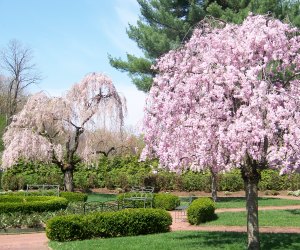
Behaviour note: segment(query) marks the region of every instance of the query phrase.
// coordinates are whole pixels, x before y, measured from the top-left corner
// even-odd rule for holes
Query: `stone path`
[[[48,240],[45,233],[27,233],[29,234],[0,235],[0,250],[49,250],[48,245]],[[207,226],[203,225],[197,226],[191,225],[186,221],[179,220],[175,220],[175,212],[171,211],[170,213],[173,219],[173,223],[171,226],[171,231],[177,231],[181,230],[192,231],[211,231],[234,232],[247,232],[246,226],[241,227],[239,226]],[[300,233],[300,228],[286,227],[260,227],[260,232],[271,233]],[[294,205],[290,206],[259,207],[259,210],[289,210],[300,209],[300,205]],[[245,208],[231,208],[229,209],[217,209],[215,213],[228,212],[234,212],[245,211]]]
[[[48,240],[45,233],[27,233],[29,234],[24,234],[0,235],[0,250],[48,250]]]

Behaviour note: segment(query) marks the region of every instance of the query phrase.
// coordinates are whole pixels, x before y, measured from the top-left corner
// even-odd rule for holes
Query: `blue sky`
[[[125,58],[126,52],[138,55],[143,55],[132,40],[127,37],[126,30],[128,23],[135,24],[139,15],[139,6],[135,0],[0,0],[0,25],[1,29],[0,36],[0,48],[4,48],[11,39],[16,39],[32,49],[34,57],[33,61],[43,76],[43,80],[37,85],[30,88],[31,93],[44,90],[53,95],[60,95],[74,83],[80,81],[88,72],[102,72],[111,77],[118,91],[124,95],[127,100],[128,114],[126,120],[126,125],[133,126],[141,123],[143,115],[143,108],[145,97],[143,93],[137,90],[125,73],[120,72],[110,66],[107,55]]]

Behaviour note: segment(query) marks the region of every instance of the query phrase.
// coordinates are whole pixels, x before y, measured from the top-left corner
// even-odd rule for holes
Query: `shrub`
[[[8,213],[17,212],[28,213],[37,212],[54,211],[67,208],[68,202],[65,198],[60,197],[46,196],[31,196],[9,195],[1,195],[0,198],[0,213]]]
[[[61,241],[68,241],[80,239],[80,240],[98,237],[106,237],[129,236],[166,232],[169,231],[169,228],[172,222],[172,219],[169,213],[160,209],[127,209],[115,212],[104,212],[92,213],[84,216],[80,215],[59,216],[48,220],[46,227],[46,235],[50,240]]]
[[[84,193],[72,192],[60,192],[60,197],[62,197],[66,199],[70,202],[85,202],[87,200],[88,196],[88,195]]]
[[[239,170],[233,170],[229,172],[219,175],[218,174],[219,179],[219,183],[218,183],[220,192],[221,191],[227,191],[234,192],[239,191],[244,189],[244,182],[241,176],[241,174]]]
[[[197,225],[204,222],[212,220],[215,218],[215,203],[210,199],[212,198],[203,197],[205,198],[199,198],[193,201],[189,207],[188,206],[187,212],[188,222],[193,225]]]
[[[187,191],[201,191],[210,192],[211,190],[211,178],[209,173],[205,172],[204,173],[200,172],[201,173],[197,172],[189,171],[182,175],[182,188]]]
[[[180,204],[180,200],[178,196],[170,194],[164,193],[159,193],[161,194],[156,194],[154,195],[153,204],[154,208],[158,208],[168,210],[168,211],[173,210]]]
[[[279,171],[270,169],[268,169],[261,172],[261,179],[258,185],[259,190],[263,191],[268,190],[273,190],[278,191],[283,189],[284,185],[285,182],[284,177],[279,175]]]

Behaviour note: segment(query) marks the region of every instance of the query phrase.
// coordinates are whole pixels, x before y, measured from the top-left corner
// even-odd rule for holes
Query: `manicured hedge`
[[[131,236],[156,233],[168,232],[172,223],[172,219],[169,213],[161,209],[150,209],[127,209],[115,212],[100,212],[83,215],[78,215],[58,216],[51,219],[47,222],[46,229],[46,235],[50,240],[61,241],[65,241],[80,240],[98,237],[106,237]]]
[[[88,196],[88,195],[84,193],[72,192],[60,192],[60,197],[62,197],[66,199],[70,202],[85,202],[87,200]]]
[[[0,213],[5,213],[18,212],[27,213],[38,212],[55,211],[60,209],[64,209],[68,206],[68,201],[64,198],[60,197],[46,196],[29,196],[9,195],[1,195],[0,198]]]
[[[188,208],[187,211],[188,222],[193,225],[197,225],[204,222],[212,220],[216,217],[215,212],[215,204],[212,200],[212,199],[207,197],[203,197],[195,200],[194,200]]]
[[[180,200],[178,196],[172,194],[164,193],[154,194],[153,204],[154,208],[159,208],[164,209],[169,211],[173,210],[178,206],[180,205]]]

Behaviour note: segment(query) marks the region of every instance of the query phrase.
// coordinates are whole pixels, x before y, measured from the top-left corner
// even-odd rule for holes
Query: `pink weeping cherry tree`
[[[4,169],[12,166],[20,159],[27,161],[39,161],[55,163],[60,168],[64,175],[64,183],[66,191],[73,191],[73,173],[75,166],[81,158],[86,162],[90,162],[96,158],[94,143],[95,140],[93,131],[103,127],[114,129],[121,130],[123,125],[124,112],[126,112],[126,106],[125,99],[120,97],[111,80],[107,76],[97,73],[92,73],[85,76],[82,81],[76,84],[62,97],[49,97],[41,92],[31,96],[21,112],[14,116],[12,122],[7,129],[3,137],[5,148],[2,158],[2,166]]]
[[[266,16],[250,16],[240,25],[228,24],[211,19],[199,24],[190,40],[179,49],[171,51],[158,60],[155,67],[159,73],[156,77],[148,97],[145,110],[144,129],[146,146],[143,151],[141,159],[154,156],[159,157],[161,164],[171,170],[180,172],[189,169],[202,171],[208,168],[215,173],[240,168],[245,185],[247,215],[248,249],[260,249],[259,236],[257,190],[261,170],[268,168],[280,169],[281,174],[299,170],[300,163],[300,30]]]

